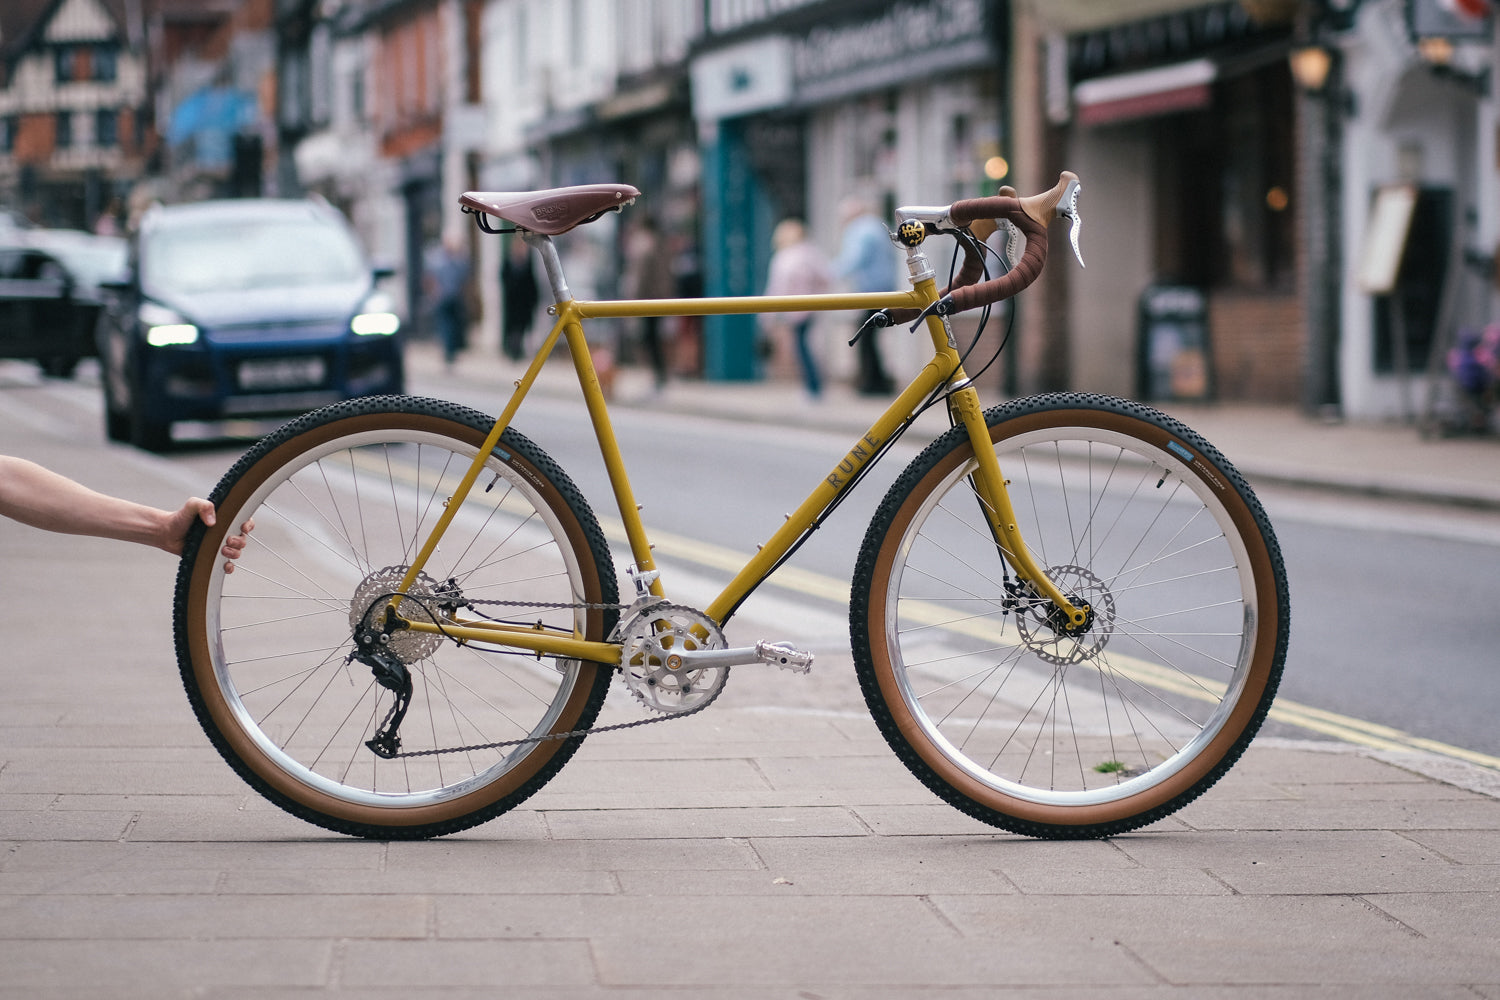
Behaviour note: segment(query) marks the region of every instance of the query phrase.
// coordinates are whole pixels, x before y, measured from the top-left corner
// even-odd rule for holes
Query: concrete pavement
[[[1494,772],[1452,763],[1439,781],[1416,755],[1384,756],[1335,742],[1258,741],[1224,781],[1193,805],[1151,828],[1105,842],[1045,843],[995,833],[939,803],[907,773],[834,679],[850,674],[848,653],[823,655],[810,678],[738,671],[718,704],[699,717],[590,739],[556,779],[519,810],[458,837],[416,844],[371,843],[326,835],[267,806],[227,769],[197,728],[175,675],[170,632],[171,557],[124,544],[44,534],[2,522],[0,603],[20,622],[55,616],[51,635],[15,623],[4,632],[8,663],[0,714],[0,997],[536,997],[883,998],[910,997],[1500,998],[1500,806]],[[1219,409],[1185,417],[1255,477],[1283,469],[1373,471],[1353,458],[1362,447],[1405,481],[1486,510],[1500,463],[1495,442],[1404,442],[1402,428],[1320,427],[1289,413]],[[0,448],[161,507],[178,504],[186,486],[173,463],[69,434],[39,387],[0,385]],[[733,398],[758,419],[803,412],[790,392],[674,384],[655,405],[726,410]],[[826,401],[806,420],[856,422],[858,399]],[[639,717],[632,702],[613,698],[601,722]],[[622,380],[622,403],[645,389]],[[501,364],[469,377],[505,378]],[[1363,489],[1352,471],[1334,486]]]

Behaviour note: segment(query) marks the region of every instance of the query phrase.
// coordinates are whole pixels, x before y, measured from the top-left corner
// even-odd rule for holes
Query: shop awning
[[[1211,0],[1026,0],[1026,4],[1032,15],[1045,29],[1067,33],[1096,30],[1100,28],[1179,12],[1203,6]]]
[[[1096,125],[1206,107],[1211,103],[1211,85],[1218,75],[1218,65],[1210,59],[1201,58],[1166,66],[1086,80],[1073,87],[1073,98],[1078,122],[1085,125]]]

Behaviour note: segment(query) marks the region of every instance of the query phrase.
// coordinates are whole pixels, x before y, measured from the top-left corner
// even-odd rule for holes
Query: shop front
[[[840,210],[855,195],[888,223],[898,203],[934,204],[993,192],[1003,172],[1004,124],[999,83],[1008,5],[977,0],[898,0],[885,3],[808,3],[779,14],[709,17],[722,31],[692,62],[693,113],[697,122],[703,166],[705,276],[708,295],[758,294],[763,291],[774,225],[787,216],[805,219],[814,242],[835,258],[844,222]],[[754,317],[713,317],[706,324],[705,357],[709,378],[760,378]],[[834,379],[850,377],[856,353],[843,347],[853,330],[854,315],[828,315],[819,320],[820,361]],[[880,345],[888,372],[907,372],[925,345],[887,330]],[[892,247],[894,281],[904,281],[899,251]],[[744,6],[711,2],[712,9]]]
[[[1293,401],[1300,397],[1305,313],[1298,277],[1297,213],[1320,210],[1305,200],[1297,182],[1295,95],[1287,61],[1293,31],[1288,12],[1272,4],[1225,3],[1199,5],[1136,21],[1051,36],[1054,75],[1045,98],[1058,141],[1054,166],[1076,170],[1084,180],[1088,270],[1069,275],[1066,341],[1037,365],[1070,388],[1174,398]],[[1189,343],[1141,342],[1154,327],[1140,319],[1165,288],[1175,300],[1200,302],[1202,325]]]
[[[1401,4],[1365,2],[1349,30],[1325,41],[1344,68],[1345,143],[1339,171],[1342,180],[1346,273],[1342,291],[1342,330],[1336,362],[1343,411],[1354,417],[1415,420],[1437,417],[1454,390],[1447,366],[1449,351],[1465,333],[1500,321],[1495,258],[1500,232],[1500,184],[1497,180],[1500,134],[1493,92],[1496,69],[1496,19],[1488,3],[1451,4],[1430,0],[1410,0]]]

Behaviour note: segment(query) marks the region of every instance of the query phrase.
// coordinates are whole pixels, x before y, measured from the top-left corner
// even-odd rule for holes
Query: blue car
[[[129,277],[104,286],[116,293],[98,328],[107,437],[156,451],[169,448],[173,421],[288,415],[351,397],[405,391],[399,320],[378,282],[391,272],[370,267],[343,215],[321,200],[244,199],[154,207],[145,214],[131,242]]]

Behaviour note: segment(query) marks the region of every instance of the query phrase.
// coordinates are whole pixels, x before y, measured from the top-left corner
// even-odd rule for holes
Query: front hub
[[[1088,569],[1073,564],[1047,568],[1046,574],[1071,603],[1084,610],[1084,620],[1075,626],[1063,611],[1027,584],[1020,584],[1010,604],[1016,612],[1017,627],[1024,642],[1039,659],[1058,665],[1082,662],[1096,658],[1107,645],[1114,630],[1116,610],[1113,596],[1105,582]]]

